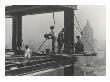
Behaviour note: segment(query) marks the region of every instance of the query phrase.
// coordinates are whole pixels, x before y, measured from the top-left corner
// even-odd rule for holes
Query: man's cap
[[[62,31],[64,31],[64,28],[62,28]]]
[[[50,29],[54,29],[55,27],[54,26],[50,26]]]
[[[76,36],[76,38],[80,38],[80,36]]]

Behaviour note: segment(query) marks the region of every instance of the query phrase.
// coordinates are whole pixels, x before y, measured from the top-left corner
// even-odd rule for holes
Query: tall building
[[[95,52],[97,52],[97,40],[95,39],[93,39],[93,47]]]
[[[93,44],[94,46],[93,42],[94,38],[93,40],[93,30],[91,26],[90,25],[89,21],[87,20],[86,26],[84,27],[83,28],[83,32],[82,30],[83,34],[82,38],[84,45],[84,51],[87,52],[93,52],[92,48],[93,50]]]

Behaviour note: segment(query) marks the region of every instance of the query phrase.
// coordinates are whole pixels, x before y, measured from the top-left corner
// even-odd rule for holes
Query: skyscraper
[[[90,25],[89,21],[87,20],[86,26],[84,27],[83,28],[83,32],[82,30],[83,34],[82,38],[84,45],[84,51],[87,52],[93,52],[92,48],[93,50],[93,30],[91,26]]]

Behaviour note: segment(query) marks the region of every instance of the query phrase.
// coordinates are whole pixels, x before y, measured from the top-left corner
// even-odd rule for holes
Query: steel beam
[[[18,48],[19,49],[21,46],[22,48],[22,16],[18,15],[16,16],[15,16],[12,18],[13,20],[12,24],[13,22],[13,26],[12,29],[13,27],[12,32],[12,48],[16,53]]]
[[[20,49],[18,48],[22,47],[22,16],[16,16],[17,22],[16,27],[17,25],[17,48]]]
[[[17,49],[16,40],[16,27],[17,29],[16,24],[16,18],[14,16],[12,19],[12,49],[15,51]]]
[[[64,68],[64,76],[74,76],[74,64],[73,64],[69,66]]]
[[[43,13],[52,13],[54,9],[54,12],[60,11],[64,11],[65,8],[73,8],[71,9],[76,10],[77,9],[77,5],[11,5],[13,6],[9,6],[5,7],[5,15],[11,16],[15,15],[19,13],[22,15],[36,14]]]
[[[74,10],[71,8],[68,9],[68,8],[64,10],[64,26],[65,30],[64,35],[64,43],[65,41],[64,51],[68,53],[74,53],[74,44],[73,46],[74,40]]]

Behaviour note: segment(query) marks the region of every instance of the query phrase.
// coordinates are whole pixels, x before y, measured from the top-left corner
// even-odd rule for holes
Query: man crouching
[[[31,57],[31,52],[28,45],[26,45],[25,48],[25,56],[24,54],[25,58],[26,58],[30,59]]]

